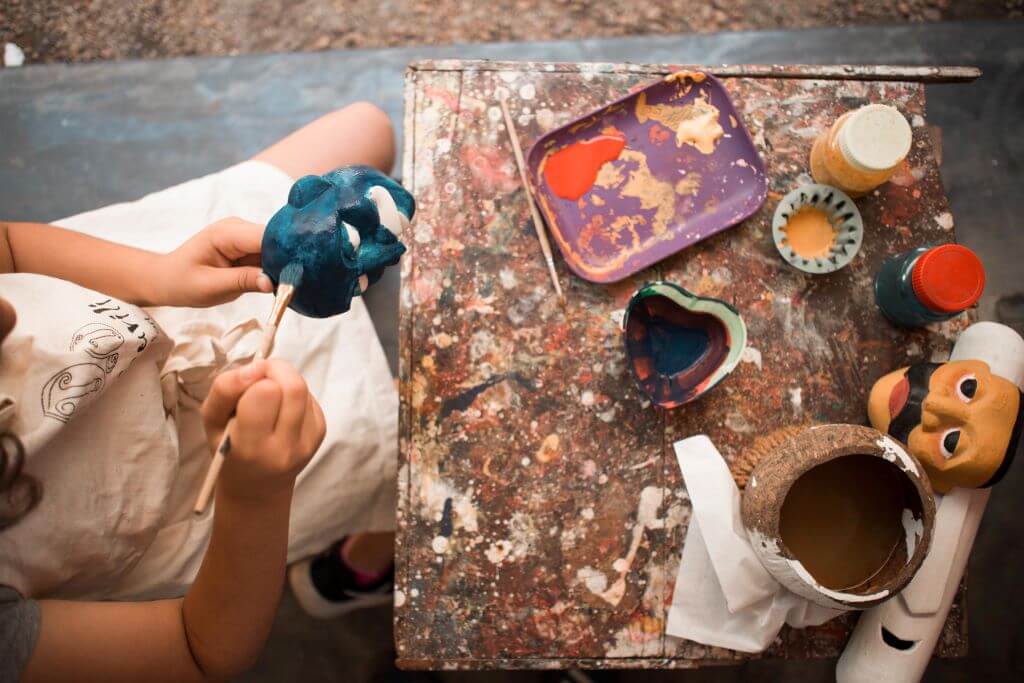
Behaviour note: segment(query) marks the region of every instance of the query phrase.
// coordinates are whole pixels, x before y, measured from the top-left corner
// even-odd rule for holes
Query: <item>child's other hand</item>
[[[154,281],[156,292],[154,299],[157,305],[203,307],[231,301],[246,292],[272,292],[272,283],[259,267],[261,246],[264,226],[233,217],[220,220],[208,226],[171,253],[158,257]]]
[[[217,448],[227,422],[234,412],[235,420],[230,432],[231,446],[217,485],[217,495],[227,494],[236,499],[251,499],[255,501],[292,491],[296,477],[309,461],[324,438],[325,422],[321,407],[309,392],[303,377],[289,364],[280,360],[262,360],[221,374],[215,381],[202,407],[202,416],[211,452]]]

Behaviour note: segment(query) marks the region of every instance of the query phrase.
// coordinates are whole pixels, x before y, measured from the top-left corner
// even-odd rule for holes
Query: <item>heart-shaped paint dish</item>
[[[699,297],[672,283],[661,281],[648,284],[637,291],[628,303],[623,322],[625,351],[638,385],[656,405],[669,409],[694,401],[721,381],[735,368],[746,345],[746,327],[738,312],[730,305],[718,299]]]
[[[380,279],[386,267],[396,264],[406,248],[396,235],[402,234],[414,215],[415,205],[413,198],[400,184],[371,167],[351,165],[320,176],[310,175],[298,179],[291,188],[287,204],[272,217],[265,230],[261,248],[262,268],[277,288],[284,268],[290,264],[302,265],[302,279],[289,306],[298,312],[309,317],[327,317],[348,311],[353,297],[358,296]]]

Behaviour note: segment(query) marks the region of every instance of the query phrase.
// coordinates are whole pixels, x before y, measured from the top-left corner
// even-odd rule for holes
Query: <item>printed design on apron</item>
[[[104,316],[125,327],[129,334],[139,341],[136,351],[140,353],[153,341],[159,336],[158,329],[152,319],[147,315],[133,316],[131,310],[140,310],[133,306],[129,307],[126,303],[123,309],[121,303],[109,298],[99,302],[92,303],[88,305],[94,314]],[[149,337],[147,333],[145,327],[149,327]]]
[[[114,370],[120,357],[119,351],[125,342],[125,336],[107,323],[94,322],[84,325],[73,333],[69,347],[70,351],[83,350],[87,355],[103,363],[78,363],[62,369],[49,378],[43,386],[40,399],[43,415],[65,423],[73,417],[79,406],[102,391],[106,376]],[[140,353],[160,335],[156,323],[147,315],[132,314],[134,307],[122,306],[120,302],[109,298],[87,305],[92,313],[105,317],[124,328],[138,343],[136,352]],[[127,366],[117,374],[121,377],[131,366],[137,356],[132,357]]]
[[[102,390],[105,380],[105,371],[102,366],[91,363],[82,363],[69,366],[59,371],[44,384],[41,395],[42,410],[44,415],[65,423],[72,417],[81,403],[91,395],[96,394]]]
[[[89,323],[76,330],[73,336],[69,347],[70,351],[82,350],[93,358],[104,362],[104,369],[108,373],[114,369],[119,357],[118,350],[124,344],[125,338],[112,327],[103,323]]]
[[[3,396],[0,400],[0,532],[21,520],[38,504],[42,496],[42,486],[37,479],[22,471],[26,458],[26,452],[20,439],[13,433],[7,430],[7,426],[12,421],[15,409],[14,400]]]

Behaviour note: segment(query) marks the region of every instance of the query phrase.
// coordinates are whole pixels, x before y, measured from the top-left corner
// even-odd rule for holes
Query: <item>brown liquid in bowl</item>
[[[780,535],[784,544],[822,586],[836,590],[853,588],[865,583],[882,569],[898,544],[906,544],[902,518],[903,510],[909,508],[920,518],[920,504],[915,498],[912,487],[895,465],[881,458],[856,454],[835,459],[809,470],[793,484],[781,508]]]

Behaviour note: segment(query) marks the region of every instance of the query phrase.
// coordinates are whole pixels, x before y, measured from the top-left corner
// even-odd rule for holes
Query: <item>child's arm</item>
[[[263,226],[230,217],[212,224],[169,254],[159,254],[114,243],[50,225],[31,223],[0,223],[0,273],[11,272],[34,273],[60,278],[138,305],[206,306],[231,300],[248,291],[271,291],[271,284],[258,266]]]
[[[39,640],[24,672],[23,680],[194,681],[232,677],[252,666],[261,651],[272,624],[284,582],[290,505],[295,478],[321,443],[325,430],[323,414],[298,373],[282,361],[259,361],[242,369],[224,373],[216,380],[202,411],[208,439],[215,446],[233,410],[236,414],[231,451],[218,483],[212,538],[196,580],[183,599],[136,603],[41,601],[42,613]]]

